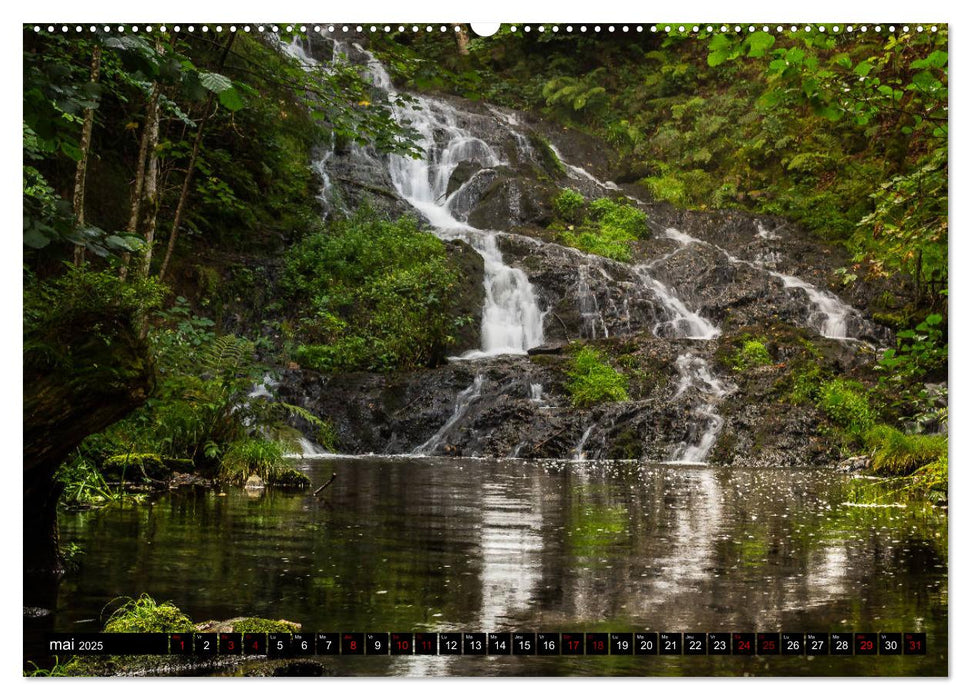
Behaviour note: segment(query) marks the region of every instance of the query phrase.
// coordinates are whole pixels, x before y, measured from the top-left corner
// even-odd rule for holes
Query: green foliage
[[[80,452],[77,452],[57,470],[55,477],[63,487],[61,502],[70,507],[86,507],[101,506],[118,500],[122,497],[123,491],[109,486],[105,478],[92,460]]]
[[[875,423],[875,413],[862,385],[845,379],[833,379],[823,384],[820,388],[818,402],[819,409],[851,438],[860,439]]]
[[[444,244],[432,234],[422,232],[413,218],[406,217],[393,221],[383,220],[366,208],[347,221],[332,222],[326,231],[311,234],[287,251],[284,287],[302,314],[296,336],[300,342],[295,355],[300,364],[322,371],[365,369],[381,371],[434,365],[442,361],[458,320],[449,313],[458,274],[449,261]]]
[[[582,221],[582,215],[586,204],[585,199],[582,194],[573,189],[565,188],[560,191],[553,201],[553,208],[555,213],[563,220],[572,224],[576,224]]]
[[[559,237],[564,244],[586,252],[626,262],[631,259],[630,243],[648,236],[647,216],[639,209],[624,202],[603,198],[595,200],[587,205],[581,194],[569,189],[563,189],[553,201],[555,213],[566,221],[579,223],[554,222],[552,228],[560,230]]]
[[[772,359],[766,347],[764,338],[747,338],[742,341],[741,346],[732,357],[732,367],[737,372],[742,372],[756,367],[768,365],[772,363]]]
[[[256,437],[246,437],[231,442],[226,448],[222,456],[219,473],[221,479],[234,483],[241,484],[251,475],[255,474],[265,482],[273,481],[285,463],[286,445],[279,441]]]
[[[943,317],[939,314],[930,314],[914,328],[897,331],[897,347],[885,350],[879,359],[876,368],[881,374],[878,387],[887,404],[904,415],[911,416],[919,423],[933,422],[946,416],[946,409],[940,409],[937,404],[944,396],[935,395],[928,391],[925,382],[939,379],[947,374],[948,344],[944,341]]]
[[[141,633],[184,632],[195,631],[192,621],[174,605],[168,602],[159,603],[147,594],[143,594],[137,599],[129,599],[110,616],[104,627],[105,632]]]
[[[579,407],[588,407],[601,403],[623,401],[629,400],[627,377],[611,366],[600,352],[590,346],[583,346],[575,351],[566,373],[569,378],[566,388],[570,395],[573,405]]]
[[[878,474],[892,476],[903,476],[911,474],[924,467],[943,459],[943,466],[946,480],[948,442],[947,435],[908,435],[897,429],[882,424],[867,431],[864,437],[864,442],[871,451],[873,470]]]

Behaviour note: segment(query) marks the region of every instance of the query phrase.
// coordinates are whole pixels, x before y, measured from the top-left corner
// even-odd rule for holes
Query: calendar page
[[[947,22],[717,22],[455,23],[362,22],[32,23],[23,24],[23,671],[26,676],[948,676],[948,228],[949,28]]]

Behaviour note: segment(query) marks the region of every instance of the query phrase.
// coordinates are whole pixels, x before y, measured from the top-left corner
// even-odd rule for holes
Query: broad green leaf
[[[218,98],[220,103],[227,109],[231,111],[237,111],[245,106],[244,102],[239,94],[234,88],[230,87],[230,88],[219,93]]]
[[[751,57],[762,57],[768,49],[775,43],[775,37],[768,33],[760,31],[750,34],[746,40],[749,47],[748,55]]]
[[[858,63],[854,70],[855,74],[862,77],[866,77],[873,70],[874,66],[870,63],[866,61]]]
[[[216,73],[201,72],[199,75],[199,81],[207,90],[221,95],[223,92],[232,88],[232,81],[228,78],[220,74]]]

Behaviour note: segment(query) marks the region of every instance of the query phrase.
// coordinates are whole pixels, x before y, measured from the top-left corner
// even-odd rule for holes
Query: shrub
[[[891,426],[881,425],[873,428],[866,433],[864,442],[872,452],[872,466],[875,472],[886,475],[899,476],[911,474],[919,469],[943,458],[945,462],[944,467],[946,473],[947,448],[948,444],[947,437],[943,435],[908,435]]]
[[[168,602],[162,603],[157,602],[146,593],[136,599],[130,599],[112,614],[105,625],[104,632],[146,633],[151,632],[177,632],[192,631],[194,627],[192,621],[174,605]]]
[[[585,205],[585,199],[581,193],[572,189],[567,188],[561,190],[557,196],[553,199],[553,207],[556,214],[566,222],[576,224],[582,222]]]
[[[284,286],[300,314],[296,359],[305,366],[319,371],[412,369],[442,362],[459,320],[450,311],[459,274],[449,261],[444,244],[432,234],[421,231],[416,220],[406,216],[394,221],[382,220],[372,211],[364,208],[348,220],[331,223],[329,230],[313,233],[287,251]]]
[[[285,463],[286,446],[280,441],[267,439],[260,437],[246,437],[230,443],[222,458],[219,471],[220,478],[235,483],[242,483],[253,473],[266,482],[272,481]]]
[[[874,413],[861,385],[855,382],[841,379],[834,379],[825,383],[821,386],[817,405],[826,415],[852,438],[860,438],[874,425]]]
[[[634,206],[606,198],[599,198],[589,205],[589,217],[584,219],[583,223],[570,227],[560,233],[560,239],[564,244],[582,251],[626,262],[631,259],[630,243],[638,239],[646,237],[649,232],[646,215]]]
[[[772,363],[772,359],[765,345],[764,339],[756,338],[750,338],[744,340],[740,349],[733,355],[732,360],[733,370],[741,372],[755,367],[768,365]]]
[[[566,386],[574,405],[578,407],[586,407],[605,402],[625,401],[629,399],[627,377],[609,365],[601,354],[593,348],[585,346],[578,350],[572,359],[571,365],[567,372],[569,379]]]

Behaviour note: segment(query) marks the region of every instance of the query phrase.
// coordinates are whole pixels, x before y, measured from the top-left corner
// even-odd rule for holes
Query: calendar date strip
[[[333,633],[51,633],[46,636],[50,654],[119,655],[265,656],[271,658],[291,658],[309,656],[399,656],[403,655],[526,656],[887,656],[926,655],[926,633],[908,632],[601,632],[497,632]]]

